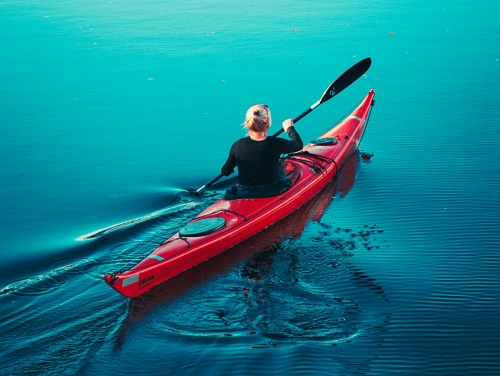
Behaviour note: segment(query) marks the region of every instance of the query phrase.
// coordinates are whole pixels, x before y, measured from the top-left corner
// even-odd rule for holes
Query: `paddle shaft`
[[[199,194],[204,190],[212,185],[224,176],[222,173],[220,174],[205,185],[204,185],[197,190],[196,193]]]
[[[293,120],[293,124],[295,124],[304,117],[311,112],[312,112],[312,110],[320,104],[319,101],[313,105],[301,114],[295,118]],[[277,137],[278,136],[285,131],[284,130],[282,127],[280,130],[273,135],[273,137]]]

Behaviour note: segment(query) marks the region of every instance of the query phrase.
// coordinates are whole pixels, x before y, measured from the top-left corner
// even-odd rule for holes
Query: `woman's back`
[[[291,140],[275,137],[268,137],[264,140],[260,141],[253,140],[249,137],[242,138],[234,143],[231,149],[229,158],[222,169],[222,174],[229,175],[234,167],[238,166],[239,183],[250,186],[271,183],[279,180],[279,159],[282,154],[290,153],[300,150],[303,146],[300,137],[293,127],[290,127],[288,133]]]

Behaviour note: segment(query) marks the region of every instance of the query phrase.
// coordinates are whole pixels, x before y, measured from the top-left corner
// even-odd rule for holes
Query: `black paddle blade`
[[[325,102],[341,92],[342,91],[349,86],[359,78],[370,68],[371,64],[371,58],[365,58],[348,69],[335,80],[332,83],[322,96],[320,100],[320,104]]]

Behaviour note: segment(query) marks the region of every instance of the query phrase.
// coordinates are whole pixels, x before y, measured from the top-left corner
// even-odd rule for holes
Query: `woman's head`
[[[244,125],[247,129],[255,132],[262,133],[266,132],[271,125],[272,120],[270,110],[268,106],[264,104],[254,104],[247,110]]]

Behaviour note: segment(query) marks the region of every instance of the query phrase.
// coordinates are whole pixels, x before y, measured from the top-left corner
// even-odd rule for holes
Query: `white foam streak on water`
[[[176,213],[183,210],[193,208],[199,205],[199,203],[191,202],[177,205],[154,212],[141,217],[129,220],[118,224],[112,225],[102,229],[97,230],[85,235],[80,236],[74,240],[80,241],[93,239],[109,234],[114,231],[135,225],[136,224],[144,222],[148,220],[160,217],[164,215],[172,213]]]

